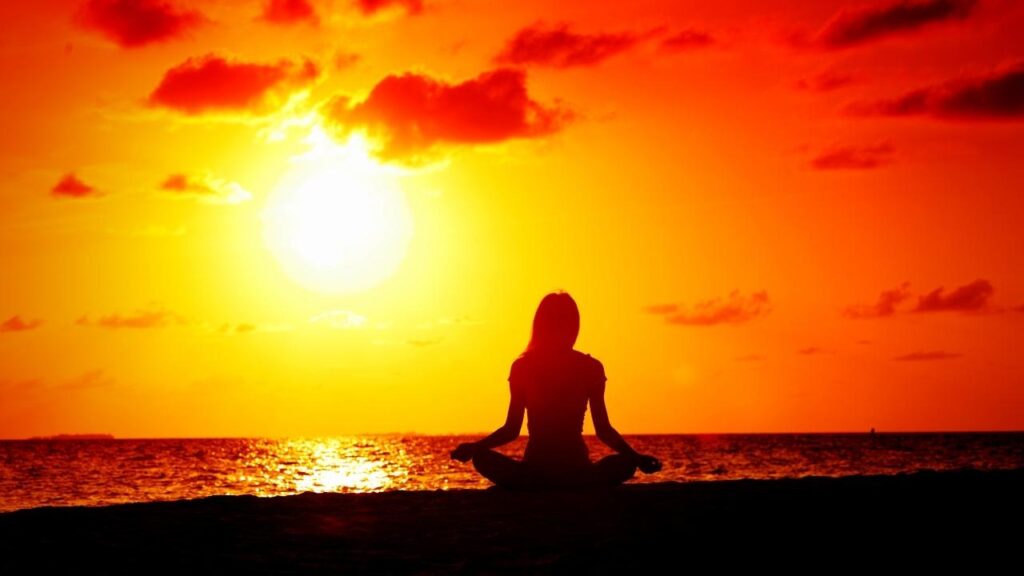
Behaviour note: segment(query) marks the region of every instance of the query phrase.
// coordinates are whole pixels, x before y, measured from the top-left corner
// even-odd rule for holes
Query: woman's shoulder
[[[578,361],[583,367],[585,371],[596,379],[602,380],[606,380],[603,365],[601,361],[587,353],[578,350],[574,350]]]

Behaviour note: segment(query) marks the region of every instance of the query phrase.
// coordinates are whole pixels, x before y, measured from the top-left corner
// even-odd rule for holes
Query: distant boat
[[[114,436],[110,434],[57,434],[59,435],[45,436],[37,436],[29,438],[29,440],[54,440],[69,441],[92,440],[113,440]]]

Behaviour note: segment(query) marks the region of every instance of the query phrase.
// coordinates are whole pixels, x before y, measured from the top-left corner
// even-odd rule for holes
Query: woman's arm
[[[597,437],[604,443],[618,453],[632,457],[643,472],[654,472],[661,469],[661,462],[653,456],[641,454],[633,449],[618,432],[614,429],[610,423],[604,398],[605,385],[604,380],[594,384],[591,390],[589,400],[592,419]]]
[[[451,454],[452,458],[462,461],[468,461],[479,450],[492,448],[506,444],[518,438],[520,434],[525,412],[525,395],[520,385],[515,382],[510,382],[510,399],[505,423],[491,434],[479,441],[460,444]]]

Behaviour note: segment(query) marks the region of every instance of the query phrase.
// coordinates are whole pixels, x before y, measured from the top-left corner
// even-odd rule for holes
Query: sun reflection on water
[[[266,496],[272,496],[305,492],[366,492],[387,490],[408,473],[404,450],[395,450],[393,446],[384,446],[381,440],[366,438],[286,439],[271,445],[260,443],[253,446],[240,466],[246,472],[235,477],[235,483],[247,486],[246,492]]]

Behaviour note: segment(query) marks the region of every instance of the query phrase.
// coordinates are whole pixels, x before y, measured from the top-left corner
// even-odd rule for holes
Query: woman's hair
[[[541,300],[534,317],[531,336],[528,346],[524,352],[572,349],[578,336],[580,324],[580,317],[577,304],[569,294],[563,291],[548,294]]]

